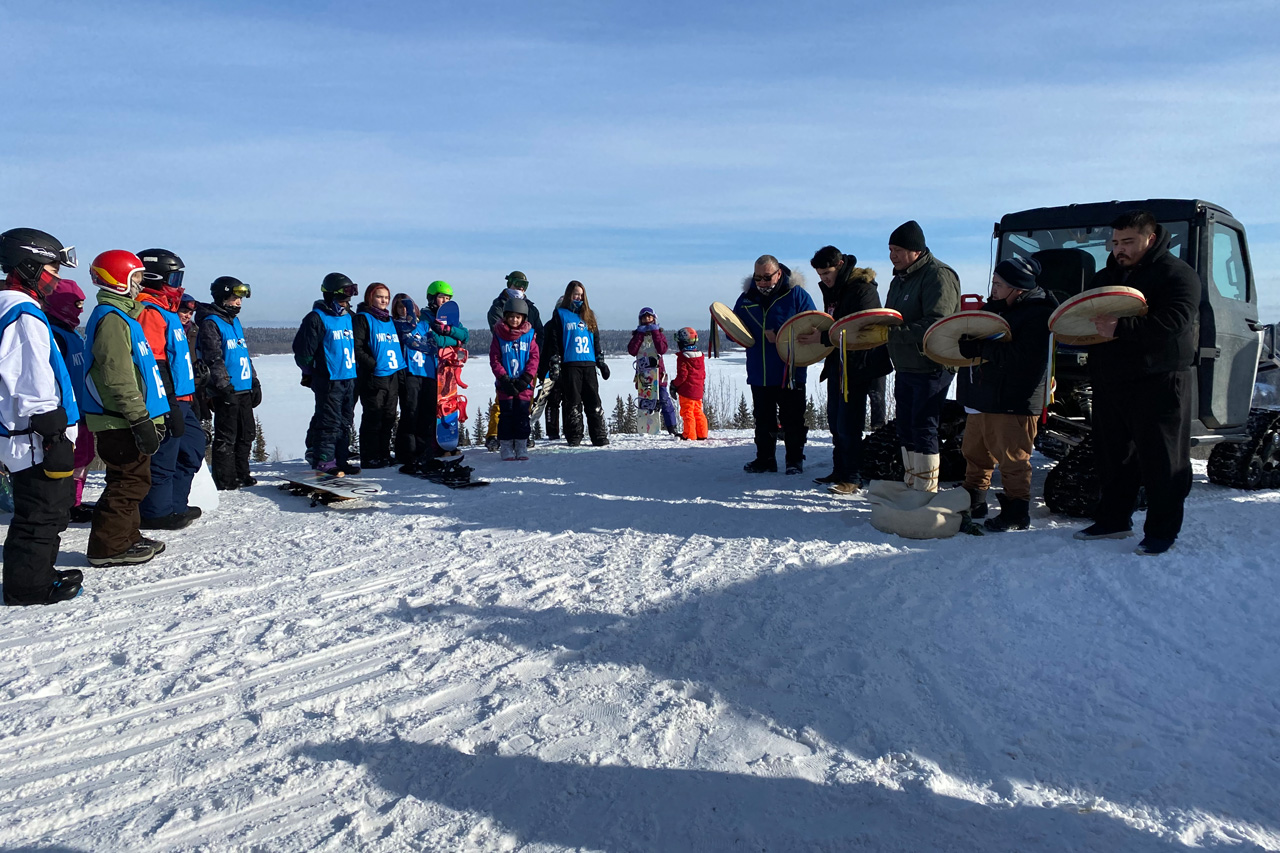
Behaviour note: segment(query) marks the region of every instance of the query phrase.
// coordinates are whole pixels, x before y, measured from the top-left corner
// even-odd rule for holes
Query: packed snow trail
[[[86,593],[68,605],[4,610],[0,644],[0,849],[43,843],[75,850],[849,850],[1155,850],[1197,845],[1279,850],[1280,627],[1274,617],[1277,492],[1242,493],[1206,484],[1200,465],[1182,539],[1166,558],[1133,556],[1135,540],[1077,543],[1069,537],[1078,524],[1036,512],[1031,532],[911,543],[873,530],[865,500],[832,498],[803,477],[743,474],[752,452],[748,433],[723,433],[705,444],[622,436],[606,449],[539,446],[526,464],[471,450],[467,459],[493,487],[461,493],[385,470],[364,474],[387,490],[374,504],[323,508],[269,486],[277,467],[258,466],[259,487],[223,495],[221,509],[168,539],[168,552],[142,567],[86,571]],[[84,566],[85,525],[65,536],[63,565]],[[814,433],[809,469],[821,474],[831,447]]]

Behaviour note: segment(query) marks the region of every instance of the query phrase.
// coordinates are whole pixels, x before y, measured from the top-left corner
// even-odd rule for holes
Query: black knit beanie
[[[916,221],[910,220],[903,224],[893,231],[889,239],[889,244],[910,251],[924,252],[927,248],[922,229]]]

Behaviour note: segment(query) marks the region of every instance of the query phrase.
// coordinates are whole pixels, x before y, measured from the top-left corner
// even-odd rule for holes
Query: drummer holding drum
[[[794,315],[815,310],[814,301],[803,288],[803,275],[793,272],[771,255],[763,255],[755,263],[753,276],[744,280],[744,291],[733,307],[733,312],[752,339],[746,353],[747,376],[752,395],[755,430],[756,458],[743,466],[748,473],[777,472],[776,425],[781,422],[784,436],[786,474],[802,473],[806,432],[804,420],[806,369],[785,363],[776,347],[777,331]]]

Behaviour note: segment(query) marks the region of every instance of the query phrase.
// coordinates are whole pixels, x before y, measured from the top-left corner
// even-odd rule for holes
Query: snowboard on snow
[[[461,379],[462,368],[468,357],[467,350],[461,346],[446,346],[437,351],[437,363],[436,440],[441,450],[448,454],[456,453],[459,443],[460,431],[467,418],[467,398],[459,393],[459,389],[468,387]],[[458,325],[460,318],[458,304],[451,301],[441,306],[436,315],[437,320],[450,326]]]
[[[298,496],[310,498],[312,506],[333,504],[362,499],[367,499],[382,494],[382,488],[376,483],[338,474],[323,474],[316,472],[306,473],[287,473],[281,476],[284,481],[278,488]]]
[[[639,430],[642,434],[656,435],[662,433],[662,423],[660,389],[659,385],[661,356],[657,352],[652,333],[646,333],[635,360],[635,384],[637,391],[637,414]]]

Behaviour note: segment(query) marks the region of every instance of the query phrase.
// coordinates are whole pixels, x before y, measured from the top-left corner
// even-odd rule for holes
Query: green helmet
[[[429,286],[427,292],[428,299],[437,295],[442,294],[453,297],[453,290],[450,284],[442,280],[438,280],[432,282]]]

